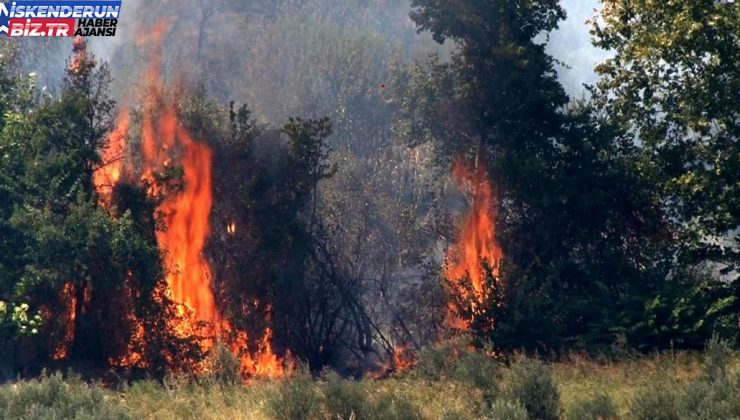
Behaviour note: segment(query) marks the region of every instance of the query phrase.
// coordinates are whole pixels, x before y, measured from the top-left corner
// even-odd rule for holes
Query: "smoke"
[[[344,80],[367,82],[366,88],[387,77],[389,63],[422,61],[432,52],[448,54],[450,47],[436,45],[428,34],[418,34],[408,15],[409,0],[252,0],[244,3],[221,0],[166,0],[159,2],[125,0],[115,37],[89,38],[89,48],[102,61],[109,62],[115,80],[113,96],[125,97],[141,70],[142,54],[136,41],[158,22],[167,22],[169,30],[163,41],[165,46],[164,71],[170,76],[203,85],[211,96],[223,103],[234,100],[247,102],[265,122],[277,124],[294,115],[333,114],[343,105],[336,100],[348,86],[336,85]],[[561,81],[571,98],[581,98],[586,92],[582,84],[594,84],[597,80],[593,67],[608,57],[609,53],[594,47],[591,42],[587,20],[593,17],[599,5],[599,0],[562,0],[569,17],[550,36],[547,51],[564,64],[556,67]],[[38,85],[55,92],[64,74],[64,63],[71,49],[70,39],[30,39],[15,40],[22,50],[34,52],[24,56],[21,68],[27,73],[36,72]],[[353,69],[351,58],[358,61]]]

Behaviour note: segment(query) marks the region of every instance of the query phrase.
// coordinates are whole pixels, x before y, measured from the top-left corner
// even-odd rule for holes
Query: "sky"
[[[607,59],[609,54],[592,46],[589,31],[590,27],[586,22],[600,6],[600,0],[561,0],[561,4],[566,10],[568,18],[560,24],[560,28],[551,34],[550,41],[548,45],[548,52],[567,66],[557,65],[557,69],[561,82],[572,99],[582,99],[586,93],[582,83],[594,84],[597,80],[593,69],[596,64]],[[68,41],[49,44],[55,52],[48,54],[49,61],[42,67],[37,62],[35,70],[40,71],[41,85],[52,84],[61,77],[61,71],[53,71],[52,69],[62,70],[64,62],[69,54]],[[98,57],[108,61],[119,51],[119,47],[127,42],[131,42],[132,35],[135,31],[130,20],[122,19],[118,37],[92,41],[91,47]],[[129,17],[135,15],[135,9],[141,4],[143,0],[129,0],[127,4]]]
[[[600,2],[596,0],[562,0],[561,4],[566,10],[568,18],[560,24],[560,28],[552,34],[548,46],[548,52],[569,67],[558,66],[557,70],[561,81],[569,95],[574,99],[581,99],[586,93],[582,83],[594,84],[597,79],[593,69],[595,65],[609,57],[608,53],[593,46],[589,32],[590,26],[585,22],[594,15],[594,10],[600,8]]]

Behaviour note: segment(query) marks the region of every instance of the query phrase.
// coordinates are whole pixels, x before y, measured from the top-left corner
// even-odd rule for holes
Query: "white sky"
[[[596,0],[562,0],[561,3],[568,15],[567,20],[560,23],[560,28],[551,35],[548,52],[556,58],[572,68],[568,69],[558,65],[557,68],[561,82],[572,99],[580,99],[585,93],[582,83],[594,84],[597,78],[593,70],[594,66],[608,57],[608,53],[592,46],[589,31],[591,27],[585,23],[594,15],[594,10],[600,8],[600,2]]]

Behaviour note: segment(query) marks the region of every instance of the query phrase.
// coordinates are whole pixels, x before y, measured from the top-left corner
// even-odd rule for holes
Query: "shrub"
[[[697,380],[693,381],[686,387],[684,395],[680,398],[681,404],[681,414],[683,418],[694,419],[740,418],[740,379],[737,375],[730,375],[730,367],[733,353],[732,348],[728,342],[713,337],[708,343],[705,353],[702,374]]]
[[[557,420],[560,416],[560,399],[558,390],[550,369],[542,361],[519,357],[506,372],[502,391],[505,398],[512,401],[517,401],[522,404],[531,418],[542,420]]]
[[[329,417],[333,419],[348,419],[352,418],[363,419],[370,418],[372,411],[372,406],[361,383],[350,380],[342,380],[335,372],[329,372],[324,375],[325,384],[324,391],[326,410]]]
[[[710,383],[702,381],[697,381],[688,385],[685,393],[681,401],[681,409],[680,413],[682,418],[691,419],[719,419],[740,418],[740,403],[738,403],[738,391],[728,384]]]
[[[422,419],[421,409],[406,396],[400,393],[389,393],[380,397],[373,406],[370,415],[366,418],[370,420],[413,420]]]
[[[494,402],[490,411],[489,419],[494,420],[528,420],[528,415],[527,411],[520,403],[516,402],[501,400]]]
[[[483,352],[471,351],[468,347],[468,340],[463,338],[455,341],[450,341],[430,347],[422,351],[412,372],[413,376],[423,379],[436,381],[448,379],[471,385],[475,387],[486,391],[490,394],[495,394],[499,375],[499,363]]]
[[[240,361],[222,343],[218,343],[210,352],[206,361],[210,378],[216,382],[225,385],[234,385],[241,382],[240,369]]]
[[[729,377],[728,371],[733,353],[732,347],[729,342],[721,339],[716,335],[711,338],[707,344],[704,357],[703,370],[703,379],[708,382],[715,382],[719,381],[724,382],[728,381]]]
[[[311,376],[306,369],[301,369],[292,376],[281,381],[276,392],[271,393],[267,396],[266,405],[268,414],[277,419],[288,419],[295,420],[314,419],[320,417],[321,402],[319,393]]]
[[[457,348],[453,342],[446,341],[439,344],[425,348],[419,353],[416,364],[411,372],[412,376],[422,379],[437,381],[450,376],[455,364]]]
[[[618,410],[611,398],[606,393],[599,393],[578,402],[569,410],[567,418],[575,420],[613,420],[619,418]]]
[[[646,387],[639,391],[632,401],[630,409],[630,417],[639,420],[672,420],[681,418],[679,407],[679,401],[680,393],[678,389],[679,385],[669,378],[661,378],[651,385]]]
[[[0,392],[0,418],[7,419],[124,419],[130,418],[121,405],[117,404],[114,396],[110,395],[98,386],[85,384],[77,378],[71,378],[65,381],[60,373],[49,376],[43,376],[36,380],[20,382],[11,386],[4,386]]]
[[[461,419],[466,418],[466,414],[461,411],[457,409],[451,408],[445,408],[441,414],[440,419],[441,420],[457,420]]]

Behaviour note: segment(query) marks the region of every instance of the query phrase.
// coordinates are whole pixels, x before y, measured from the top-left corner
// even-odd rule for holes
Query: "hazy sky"
[[[608,57],[607,53],[592,46],[589,31],[590,27],[584,22],[594,16],[594,10],[600,8],[600,2],[596,0],[562,0],[561,3],[566,10],[568,17],[566,21],[561,22],[559,30],[552,34],[548,50],[555,57],[572,68],[568,69],[558,65],[558,70],[561,81],[569,94],[574,98],[580,98],[585,92],[582,83],[594,84],[597,79],[592,69],[595,65]]]
[[[560,23],[560,28],[552,34],[548,48],[548,52],[571,68],[558,65],[557,69],[562,83],[570,96],[576,100],[585,94],[583,83],[594,84],[597,80],[592,68],[598,63],[603,61],[608,55],[603,51],[592,46],[589,31],[590,27],[586,24],[586,20],[592,17],[595,9],[600,8],[600,0],[561,0],[561,4],[566,9],[568,17],[566,21]],[[122,19],[118,37],[92,41],[92,47],[96,54],[105,60],[110,60],[120,45],[131,42],[132,34],[136,33],[134,20]],[[127,16],[134,16],[136,9],[144,0],[128,0],[127,6]],[[68,56],[68,49],[66,45],[58,61],[63,63],[63,57]]]

